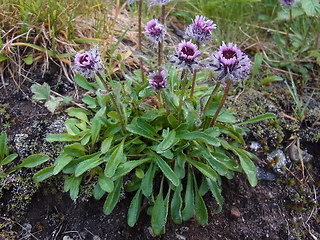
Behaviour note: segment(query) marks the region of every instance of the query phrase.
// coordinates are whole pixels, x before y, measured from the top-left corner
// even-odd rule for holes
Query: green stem
[[[185,89],[186,89],[188,73],[187,70],[183,70],[182,75],[181,73],[181,80],[182,82],[181,87],[181,91],[179,103],[178,112],[178,124],[180,124],[182,119],[182,110],[183,100],[185,93]],[[182,80],[182,78],[183,78],[185,79]]]
[[[116,112],[119,118],[119,121],[121,125],[123,132],[124,133],[126,133],[125,125],[124,124],[123,119],[120,112],[115,100],[115,99],[107,84],[104,80],[101,74],[97,71],[96,73],[97,75],[100,79],[104,86],[106,91],[107,91],[110,96],[112,102],[114,106]]]
[[[220,80],[215,86],[215,87],[212,92],[207,102],[206,103],[205,108],[204,108],[202,117],[205,117],[205,115],[212,101],[214,96],[218,90],[221,84]]]
[[[223,97],[213,118],[212,119],[210,126],[211,127],[213,127],[218,116],[225,102],[228,95],[229,90],[232,83],[232,81],[233,80],[229,79],[225,88]]]
[[[192,85],[191,90],[190,98],[192,98],[194,93],[195,84],[197,72],[197,71],[195,68],[193,75]],[[196,44],[199,50],[200,43],[199,45],[199,41],[197,41]]]
[[[142,20],[142,0],[139,0],[139,8],[138,25],[138,48],[141,53],[142,51]],[[142,57],[139,58],[140,62],[140,68],[141,72],[142,84],[144,84],[145,83],[143,67],[143,62]]]

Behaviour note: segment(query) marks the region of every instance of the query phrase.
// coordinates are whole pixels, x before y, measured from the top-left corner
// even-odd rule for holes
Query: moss
[[[236,119],[240,122],[245,121],[252,118],[270,111],[276,111],[273,113],[277,114],[277,110],[276,110],[273,102],[265,97],[264,94],[253,89],[248,89],[242,93],[236,102],[230,102],[229,105],[231,109],[236,113]],[[284,135],[282,128],[281,128],[278,119],[263,121],[251,124],[246,125],[250,132],[256,140],[257,139],[264,148],[273,148],[278,147],[281,142],[283,141]]]
[[[50,160],[41,166],[31,169],[23,168],[11,175],[13,180],[11,183],[7,184],[6,188],[10,190],[10,198],[7,203],[8,211],[12,212],[14,215],[19,216],[25,212],[27,207],[31,200],[34,193],[38,191],[38,185],[34,183],[33,178],[34,173],[45,167],[53,164],[53,159],[57,157],[60,153],[63,146],[60,144],[50,143],[45,140],[46,134],[55,130],[50,128],[52,124],[48,121],[42,120],[38,120],[33,122],[32,126],[27,129],[26,128],[24,133],[16,134],[14,139],[15,145],[15,152],[17,152],[22,159],[32,154],[43,153],[49,156]],[[59,126],[56,132],[59,132],[63,126]]]

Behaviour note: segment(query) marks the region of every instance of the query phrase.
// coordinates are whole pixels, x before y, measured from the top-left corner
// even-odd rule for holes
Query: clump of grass
[[[2,16],[0,22],[1,33],[0,42],[0,78],[4,89],[8,82],[7,78],[11,77],[18,89],[27,80],[32,81],[28,77],[33,70],[45,72],[49,67],[50,62],[57,64],[61,67],[63,73],[69,81],[73,83],[70,67],[73,55],[82,48],[86,48],[89,44],[103,42],[103,52],[108,52],[110,58],[115,59],[114,46],[124,33],[123,26],[117,26],[116,21],[119,17],[120,2],[118,0],[116,5],[111,1],[98,1],[88,0],[74,1],[66,0],[58,1],[30,0],[24,1],[10,0],[1,5],[0,10]],[[114,64],[114,62],[110,62],[110,71],[115,71],[119,70],[119,64]],[[122,56],[116,56],[120,62]]]

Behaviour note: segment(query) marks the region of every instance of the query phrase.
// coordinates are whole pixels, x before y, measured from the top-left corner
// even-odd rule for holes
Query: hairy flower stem
[[[163,45],[161,40],[158,44],[158,66],[160,67],[162,63],[162,58],[163,52],[162,54]]]
[[[139,8],[138,25],[138,48],[141,53],[142,51],[142,20],[142,0],[139,0]],[[144,84],[145,83],[143,67],[143,61],[142,57],[139,58],[140,62],[140,68],[141,72],[142,84]]]
[[[178,126],[181,122],[182,118],[182,110],[183,100],[185,93],[185,89],[187,84],[188,72],[185,70],[184,69],[181,75],[181,82],[182,80],[181,87],[181,91],[179,103],[178,112]]]
[[[210,104],[211,104],[212,101],[214,96],[218,90],[221,84],[220,80],[215,86],[215,87],[212,92],[207,102],[203,111],[203,115],[202,116],[204,117],[208,109]]]
[[[192,98],[194,93],[195,84],[197,72],[197,71],[195,68],[193,75],[192,85],[191,90],[190,98]],[[200,43],[199,45],[199,41],[197,41],[196,44],[199,50]]]
[[[168,116],[170,114],[170,110],[167,105],[165,100],[165,96],[164,93],[165,95],[164,91],[161,91],[160,95],[161,95],[163,103],[163,105],[166,110]]]
[[[119,122],[120,122],[123,133],[126,133],[125,125],[124,124],[123,119],[120,112],[115,100],[115,99],[111,91],[110,90],[109,86],[107,84],[104,80],[101,74],[97,71],[96,73],[99,78],[104,86],[106,91],[107,91],[110,96],[112,102],[116,112],[119,118]]]
[[[221,101],[215,114],[213,118],[212,119],[210,126],[211,127],[213,127],[220,112],[225,102],[228,95],[229,90],[232,83],[232,81],[233,80],[229,79],[226,86],[224,90],[224,94]]]
[[[158,44],[158,66],[160,67],[162,63],[163,49],[163,41],[160,41]],[[165,23],[165,5],[162,5],[161,13],[161,17],[160,21],[163,26]]]

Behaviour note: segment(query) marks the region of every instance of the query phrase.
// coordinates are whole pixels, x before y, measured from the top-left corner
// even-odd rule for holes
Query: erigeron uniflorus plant
[[[219,206],[216,212],[220,212],[223,202],[221,191],[221,177],[232,179],[236,172],[245,172],[251,185],[257,185],[257,172],[252,160],[255,156],[246,150],[243,135],[245,129],[240,127],[241,123],[237,123],[232,113],[223,108],[232,81],[243,81],[249,74],[251,67],[250,59],[232,43],[222,45],[212,56],[210,62],[203,62],[199,48],[199,43],[204,43],[212,38],[212,30],[216,28],[212,21],[198,15],[188,28],[186,34],[190,41],[182,41],[178,46],[176,52],[169,57],[171,63],[175,64],[176,68],[166,68],[162,63],[147,76],[148,84],[144,84],[141,78],[135,77],[135,81],[114,81],[104,73],[101,59],[97,48],[75,55],[75,82],[81,87],[91,92],[95,92],[95,96],[85,94],[82,100],[87,110],[75,107],[68,109],[69,119],[65,121],[66,132],[62,134],[52,134],[47,137],[48,142],[59,141],[67,143],[53,166],[41,170],[34,176],[38,182],[58,173],[65,174],[65,191],[70,191],[71,199],[77,199],[79,187],[85,178],[95,182],[93,193],[96,200],[106,196],[103,212],[110,214],[116,205],[123,187],[125,191],[134,193],[128,212],[128,225],[133,226],[138,220],[143,198],[147,199],[150,207],[151,225],[154,233],[158,235],[164,232],[168,214],[175,223],[180,223],[195,216],[201,225],[206,225],[208,221],[208,214],[203,195],[210,191]],[[202,68],[210,68],[216,73],[215,86],[205,84],[189,87],[196,70],[200,72]],[[157,20],[152,20],[146,25],[147,37],[151,37],[153,41],[162,41],[165,33],[153,38],[153,34],[165,29]],[[154,1],[150,4],[163,4],[169,1]],[[225,89],[221,100],[221,84]],[[264,115],[256,119],[264,119]],[[189,97],[192,90],[193,96]]]

